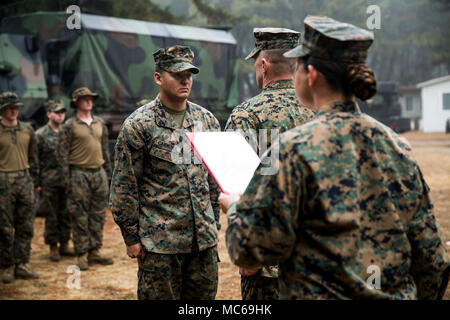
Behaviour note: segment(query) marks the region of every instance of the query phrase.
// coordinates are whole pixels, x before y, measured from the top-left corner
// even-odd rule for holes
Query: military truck
[[[37,12],[28,14],[2,18],[0,33],[0,91],[15,91],[24,101],[25,106],[21,114],[23,120],[32,122],[37,127],[43,125],[46,121],[43,103],[48,97],[60,97],[69,105],[71,91],[85,85],[101,96],[96,100],[94,112],[104,118],[109,128],[111,144],[116,137],[125,118],[136,109],[136,103],[144,98],[152,99],[158,94],[158,89],[153,80],[154,67],[153,54],[158,48],[179,44],[190,46],[195,54],[194,62],[200,69],[200,73],[194,76],[194,83],[190,100],[207,108],[215,114],[223,126],[233,106],[237,104],[238,95],[236,53],[236,41],[230,32],[223,30],[174,25],[86,14],[81,13],[80,28],[70,30],[67,21],[70,15],[64,12]]]
[[[34,116],[38,122],[42,123],[43,119],[33,112],[39,109],[47,97],[47,91],[40,52],[38,51],[37,37],[33,35],[15,34],[6,34],[0,33],[0,91],[11,91],[15,92],[20,96],[26,107],[25,111],[21,111],[21,117],[28,120]]]
[[[377,94],[371,99],[366,102],[358,101],[361,111],[373,117],[384,124],[388,126],[395,131],[399,133],[411,130],[410,129],[410,119],[401,117],[401,106],[399,102],[398,89],[398,85],[396,82],[388,81],[378,81],[377,86]]]

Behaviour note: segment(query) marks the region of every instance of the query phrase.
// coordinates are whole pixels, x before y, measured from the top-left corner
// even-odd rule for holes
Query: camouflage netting
[[[238,94],[237,89],[236,42],[231,33],[219,30],[173,25],[99,16],[81,13],[81,30],[69,30],[66,25],[68,14],[61,12],[36,12],[36,13],[4,18],[1,26],[0,85],[2,90],[6,89],[17,92],[21,98],[39,98],[43,100],[56,95],[63,96],[68,107],[70,92],[79,87],[86,86],[101,96],[96,102],[97,112],[102,114],[112,128],[113,133],[123,118],[134,110],[137,102],[143,98],[154,98],[159,90],[153,81],[154,63],[152,55],[159,47],[167,47],[177,44],[190,46],[195,55],[194,64],[199,67],[200,73],[194,76],[194,83],[190,100],[208,108],[219,118],[226,119],[231,107],[237,104]],[[38,106],[25,102],[27,117],[39,122],[37,113],[42,100]]]

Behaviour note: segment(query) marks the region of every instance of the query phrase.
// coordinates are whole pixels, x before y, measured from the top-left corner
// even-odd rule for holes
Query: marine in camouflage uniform
[[[278,263],[280,267],[280,298],[285,299],[438,299],[443,297],[447,284],[450,267],[448,255],[441,239],[429,196],[429,188],[424,180],[420,169],[411,154],[411,148],[407,141],[385,126],[369,116],[360,112],[355,101],[336,101],[320,107],[315,119],[282,134],[279,147],[280,152],[279,171],[276,175],[259,175],[258,169],[243,196],[228,209],[227,247],[232,261],[238,265],[250,268],[266,264]],[[373,34],[365,30],[324,17],[308,16],[305,20],[305,39],[302,45],[285,54],[289,57],[303,57],[307,55],[336,62],[363,64],[369,47],[373,40]],[[380,286],[374,289],[370,277],[374,268],[380,270]]]
[[[241,130],[254,146],[256,151],[261,156],[270,146],[272,142],[272,130],[276,130],[277,134],[281,133],[297,126],[313,118],[314,113],[301,105],[296,96],[293,81],[292,82],[295,63],[290,59],[282,57],[282,54],[297,45],[300,33],[292,30],[280,28],[254,28],[255,48],[245,59],[254,58],[258,85],[263,89],[261,93],[234,108],[226,124],[226,130]],[[256,275],[241,275],[241,292],[243,300],[269,300],[278,298],[278,271],[276,266],[262,268]],[[264,137],[260,137],[260,130],[267,130]],[[262,58],[266,64],[264,72],[262,70]],[[276,58],[272,58],[267,52],[274,54]],[[261,138],[266,138],[267,143],[264,142]],[[284,71],[281,74],[280,69]]]
[[[72,95],[71,107],[77,108],[77,114],[64,123],[61,134],[60,151],[64,167],[65,176],[71,179],[65,183],[70,189],[68,196],[68,207],[72,220],[72,232],[74,248],[78,258],[78,265],[81,270],[88,270],[88,264],[98,263],[105,265],[113,264],[113,260],[102,256],[99,251],[103,244],[103,229],[108,198],[108,180],[111,175],[111,166],[108,145],[108,130],[103,120],[97,116],[89,114],[92,120],[90,124],[81,119],[79,115],[80,109],[80,100],[89,97],[96,98],[97,94],[86,87],[75,89]]]
[[[29,125],[17,120],[18,111],[14,110],[23,106],[15,93],[5,92],[0,95],[0,110],[2,114],[2,119],[0,123],[0,266],[5,269],[2,275],[2,282],[7,283],[13,282],[17,278],[39,278],[38,274],[30,268],[29,263],[33,233],[34,215],[34,184],[38,174],[36,139],[33,129]]]
[[[154,100],[138,109],[126,119],[120,132],[115,147],[115,163],[110,195],[110,206],[114,219],[120,228],[130,257],[138,257],[139,268],[138,275],[138,299],[214,299],[217,291],[218,279],[218,254],[217,249],[219,221],[218,188],[201,163],[195,163],[192,152],[186,164],[175,156],[184,146],[190,153],[190,148],[182,137],[186,131],[220,130],[219,122],[209,111],[187,100],[190,90],[184,92],[186,96],[182,96],[184,110],[177,111],[169,107],[173,100],[167,98],[167,84],[157,82],[160,88],[160,95]],[[184,75],[190,79],[176,81],[176,86],[187,87],[192,84],[191,74],[199,71],[192,63],[194,54],[188,47],[174,46],[167,49],[163,48],[154,53],[156,66],[155,81],[164,77],[177,79]],[[140,253],[136,255],[129,253],[132,248],[138,248]]]
[[[50,120],[47,124],[36,131],[37,146],[40,170],[36,187],[40,187],[40,200],[45,211],[45,228],[44,235],[45,243],[50,246],[50,259],[53,261],[60,261],[60,255],[69,256],[75,255],[69,248],[68,243],[70,239],[71,227],[71,219],[67,207],[67,200],[65,186],[65,180],[62,160],[59,156],[60,131],[66,109],[63,101],[48,100],[47,104],[47,114]],[[58,242],[60,246],[58,251]]]
[[[249,134],[245,135],[260,156],[271,146],[271,130],[274,129],[281,133],[312,119],[314,115],[312,111],[301,105],[296,96],[293,81],[292,81],[295,64],[282,56],[283,53],[297,45],[300,33],[292,30],[281,28],[254,28],[255,47],[245,60],[255,58],[255,68],[258,86],[262,89],[261,93],[237,106],[233,110],[226,124],[225,130],[239,130]],[[263,72],[261,59],[267,60],[269,64]],[[259,132],[263,129],[267,130],[267,137],[261,137]],[[259,145],[263,138],[267,138],[267,144]],[[251,137],[251,129],[256,134]],[[273,53],[273,59],[269,54]],[[283,69],[280,74],[279,68]]]

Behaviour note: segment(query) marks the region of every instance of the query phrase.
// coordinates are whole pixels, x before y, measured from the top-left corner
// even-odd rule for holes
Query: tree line
[[[242,99],[252,96],[258,91],[253,74],[252,62],[243,60],[254,46],[253,27],[283,27],[303,32],[303,21],[307,14],[326,15],[335,19],[351,23],[363,28],[367,28],[367,20],[370,15],[367,11],[368,5],[377,5],[380,9],[380,29],[374,29],[375,40],[366,63],[374,69],[378,80],[394,80],[402,85],[411,85],[450,73],[450,1],[446,0],[272,0],[135,0],[43,0],[39,1],[29,0],[6,0],[0,9],[0,17],[36,11],[60,11],[73,4],[79,5],[82,12],[110,16],[174,24],[227,29],[233,34],[237,41],[237,48],[240,94]]]

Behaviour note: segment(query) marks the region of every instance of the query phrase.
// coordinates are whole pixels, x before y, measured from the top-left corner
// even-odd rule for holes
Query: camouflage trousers
[[[30,256],[34,225],[34,193],[32,180],[27,170],[8,173],[0,171],[0,262],[1,266],[5,267],[20,263],[28,263]]]
[[[218,257],[217,246],[199,252],[194,251],[188,254],[169,254],[147,253],[144,259],[139,259],[138,282],[138,300],[214,300],[217,292],[218,282]]]
[[[68,194],[68,208],[72,221],[72,233],[74,248],[77,255],[83,254],[91,250],[102,248],[103,232],[103,228],[105,221],[105,213],[107,206],[108,186],[108,182],[106,174],[103,168],[95,169],[84,169],[76,167],[71,167],[70,174],[71,190]]]
[[[67,197],[64,187],[59,187],[43,186],[40,195],[40,201],[42,201],[45,220],[45,228],[44,235],[45,243],[49,245],[54,245],[54,244],[67,242],[70,238],[71,226],[71,218],[67,208]]]
[[[259,274],[256,274],[252,276],[241,276],[241,292],[243,300],[278,300],[279,296],[279,289],[278,278],[266,277]]]

